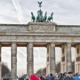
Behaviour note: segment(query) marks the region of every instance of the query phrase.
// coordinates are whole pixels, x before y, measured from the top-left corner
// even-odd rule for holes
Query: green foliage
[[[4,64],[2,64],[2,77],[6,76],[5,75],[10,73],[10,71],[8,67]]]

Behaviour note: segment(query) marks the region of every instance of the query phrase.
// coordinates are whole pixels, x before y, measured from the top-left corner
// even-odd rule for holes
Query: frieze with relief
[[[17,40],[15,41],[19,40],[17,41],[21,40],[19,41],[24,40],[80,40],[80,37],[75,36],[77,37],[66,37],[54,36],[40,36],[36,35],[38,36],[0,36],[0,40],[6,40],[4,41],[11,40]]]

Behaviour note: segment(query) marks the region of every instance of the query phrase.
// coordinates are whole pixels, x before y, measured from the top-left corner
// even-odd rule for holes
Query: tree
[[[44,69],[39,69],[36,73],[36,75],[45,75],[46,73],[46,68],[42,68]]]
[[[2,77],[6,76],[5,75],[10,73],[10,71],[8,67],[4,64],[2,64]]]
[[[59,73],[61,68],[61,62],[60,62],[56,64],[56,68],[55,68],[57,73]]]

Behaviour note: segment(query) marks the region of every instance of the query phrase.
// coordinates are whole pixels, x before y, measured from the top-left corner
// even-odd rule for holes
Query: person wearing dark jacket
[[[64,72],[63,77],[63,78],[67,76],[67,72]]]
[[[72,72],[68,72],[68,76],[64,77],[63,80],[74,80],[73,75],[73,73]]]
[[[59,80],[63,80],[63,74],[61,72],[59,79]]]
[[[47,80],[54,80],[54,77],[52,75],[51,73]]]
[[[43,80],[44,80],[43,76],[41,76],[40,79]]]

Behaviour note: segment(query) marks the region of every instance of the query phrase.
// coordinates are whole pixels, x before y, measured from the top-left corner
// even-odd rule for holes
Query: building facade
[[[65,72],[72,71],[71,53],[71,47],[74,47],[76,49],[75,56],[75,72],[78,72],[80,75],[80,26],[72,25],[58,25],[55,23],[47,23],[41,22],[43,23],[37,22],[30,22],[32,23],[24,24],[0,24],[0,80],[1,80],[1,69],[2,71],[1,66],[2,62],[1,61],[1,47],[7,46],[11,46],[11,72],[12,80],[16,80],[17,76],[17,47],[19,46],[23,47],[23,46],[27,47],[27,60],[26,58],[27,66],[27,70],[28,78],[32,73],[33,75],[34,70],[33,55],[33,47],[46,47],[47,49],[47,55],[46,70],[46,74],[55,73],[55,47],[60,47],[62,52],[61,61],[61,72]]]

